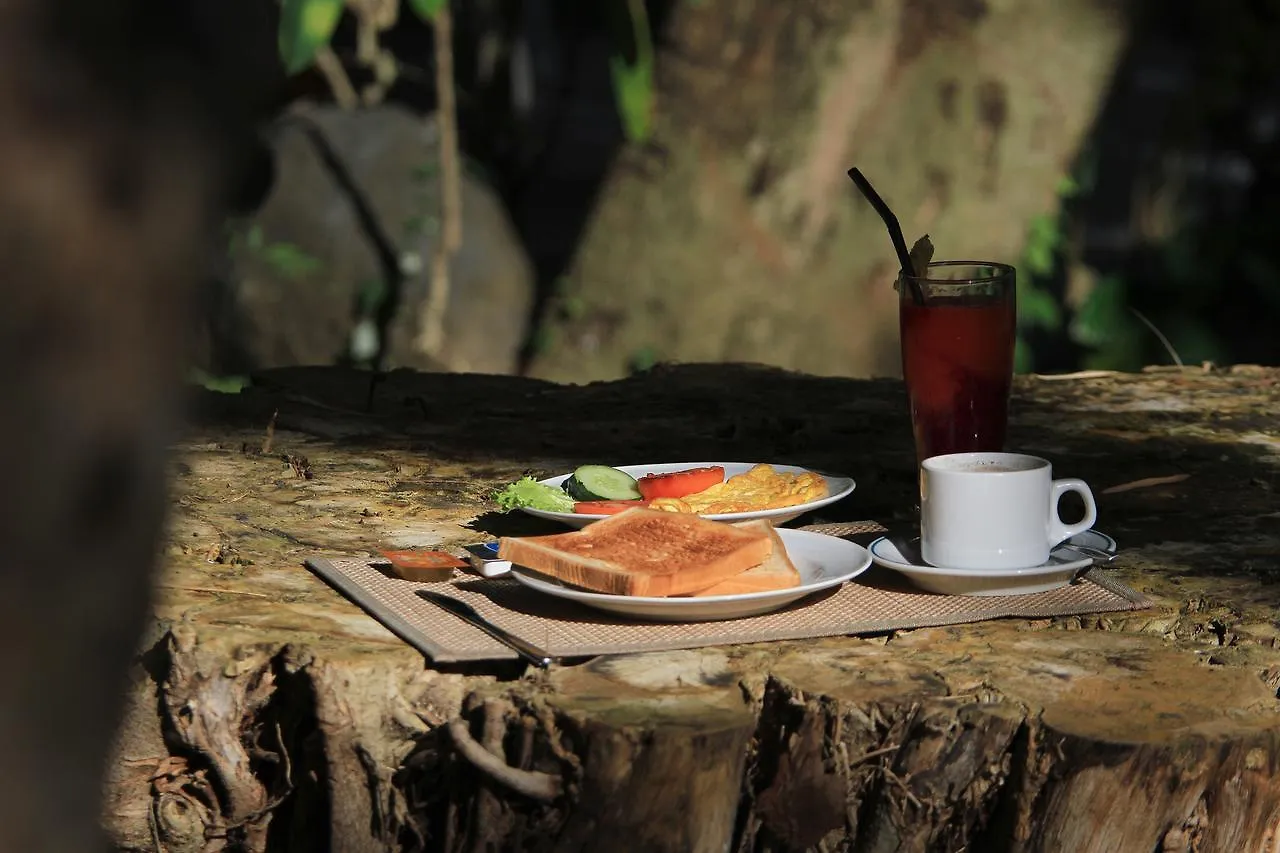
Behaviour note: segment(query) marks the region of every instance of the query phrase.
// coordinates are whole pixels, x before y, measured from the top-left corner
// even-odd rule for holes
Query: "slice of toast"
[[[788,556],[785,546],[775,528],[766,520],[755,520],[740,523],[734,526],[749,530],[757,530],[766,534],[773,540],[773,549],[768,559],[760,565],[740,574],[721,581],[709,588],[692,593],[696,597],[753,593],[793,588],[802,584],[802,577]]]
[[[767,561],[773,549],[773,539],[763,532],[707,520],[699,516],[633,508],[595,523],[579,531],[545,536],[500,539],[499,558],[593,591],[632,596],[673,596],[704,589]]]

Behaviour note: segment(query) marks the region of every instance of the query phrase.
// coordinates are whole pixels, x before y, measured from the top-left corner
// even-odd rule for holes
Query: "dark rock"
[[[434,121],[390,104],[349,113],[330,106],[305,108],[284,117],[270,135],[276,172],[273,190],[258,214],[232,237],[228,275],[216,285],[205,310],[210,346],[201,361],[215,372],[240,372],[263,367],[373,360],[380,353],[382,366],[506,373],[513,371],[530,312],[534,284],[531,266],[495,191],[466,172],[462,178],[463,246],[450,267],[451,291],[443,350],[432,357],[416,344],[429,291],[430,259],[440,230],[437,132]]]

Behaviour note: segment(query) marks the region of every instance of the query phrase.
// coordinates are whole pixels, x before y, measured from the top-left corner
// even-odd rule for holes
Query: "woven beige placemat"
[[[1035,618],[1142,609],[1151,602],[1096,568],[1075,583],[1045,593],[994,597],[945,596],[914,591],[893,573],[875,567],[830,595],[819,595],[772,614],[727,621],[686,623],[640,623],[541,595],[508,577],[485,579],[458,571],[453,580],[437,583],[417,583],[401,580],[384,571],[381,560],[309,558],[307,566],[415,648],[439,663],[515,659],[516,653],[478,629],[414,594],[418,589],[433,589],[463,600],[492,623],[543,648],[552,657],[575,657],[886,632],[892,630],[970,623],[1006,617]],[[838,536],[877,533],[885,530],[873,521],[849,524],[817,525],[801,528]]]

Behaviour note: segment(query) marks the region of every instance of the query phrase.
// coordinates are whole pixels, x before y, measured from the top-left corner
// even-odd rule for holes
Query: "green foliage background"
[[[623,4],[627,21],[626,45],[620,45],[610,61],[610,74],[621,122],[629,142],[643,142],[649,138],[654,100],[654,44],[644,0],[604,0]],[[344,0],[283,0],[278,37],[279,52],[287,70],[292,74],[300,73],[313,65],[319,51],[330,43],[345,6]],[[406,6],[422,20],[430,23],[446,5],[447,0],[404,0]]]
[[[1230,361],[1236,352],[1220,331],[1227,324],[1213,306],[1227,282],[1236,299],[1272,316],[1280,316],[1280,262],[1270,247],[1280,215],[1280,191],[1262,196],[1249,217],[1196,213],[1194,193],[1179,202],[1172,234],[1160,245],[1141,247],[1142,267],[1084,271],[1092,283],[1081,300],[1069,306],[1064,281],[1081,279],[1081,258],[1071,235],[1079,230],[1080,204],[1096,188],[1099,151],[1085,150],[1072,173],[1059,184],[1057,209],[1028,222],[1025,249],[1018,263],[1019,336],[1015,369],[1022,372],[1055,367],[1137,370],[1148,363]],[[1203,128],[1241,126],[1241,101],[1257,90],[1257,79],[1280,79],[1280,58],[1257,15],[1280,14],[1280,0],[1262,0],[1267,9],[1220,9],[1212,4],[1189,4],[1180,23],[1194,34],[1199,85],[1183,99],[1180,133],[1184,142],[1206,144]],[[628,141],[643,142],[650,138],[654,105],[654,39],[643,0],[606,0],[617,22],[615,52],[610,61],[610,76],[620,120]],[[344,0],[282,0],[278,50],[292,74],[310,67],[333,36],[344,10]],[[247,245],[289,275],[306,275],[313,261],[294,246],[268,243],[251,233]],[[429,24],[445,6],[446,0],[403,0],[411,12]],[[1272,174],[1271,188],[1280,190],[1280,181]],[[654,357],[646,353],[636,357],[643,364]],[[1163,15],[1162,7],[1155,3],[1152,14]],[[1134,26],[1139,34],[1151,21]]]

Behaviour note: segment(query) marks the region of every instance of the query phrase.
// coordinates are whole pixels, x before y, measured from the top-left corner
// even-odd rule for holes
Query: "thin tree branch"
[[[449,274],[449,261],[460,248],[462,241],[461,210],[461,181],[453,66],[451,13],[447,2],[433,21],[436,66],[435,85],[437,96],[437,125],[439,129],[439,157],[440,165],[441,231],[433,256],[430,289],[423,315],[418,346],[428,355],[438,355],[443,345],[445,316],[450,299],[451,285]]]
[[[452,49],[452,25],[450,8],[446,2],[435,19],[436,81],[438,123],[440,128],[440,161],[442,173],[442,233],[448,250],[451,255],[460,250],[462,242],[461,204],[461,176],[455,90],[454,65]]]
[[[1129,309],[1157,338],[1171,357],[1177,366],[1181,367],[1184,366],[1183,361],[1167,337],[1143,314],[1135,308],[1130,305]]]
[[[326,46],[319,49],[316,55],[315,63],[316,67],[325,78],[336,102],[341,109],[354,109],[359,105],[360,99],[341,62],[330,47]]]

